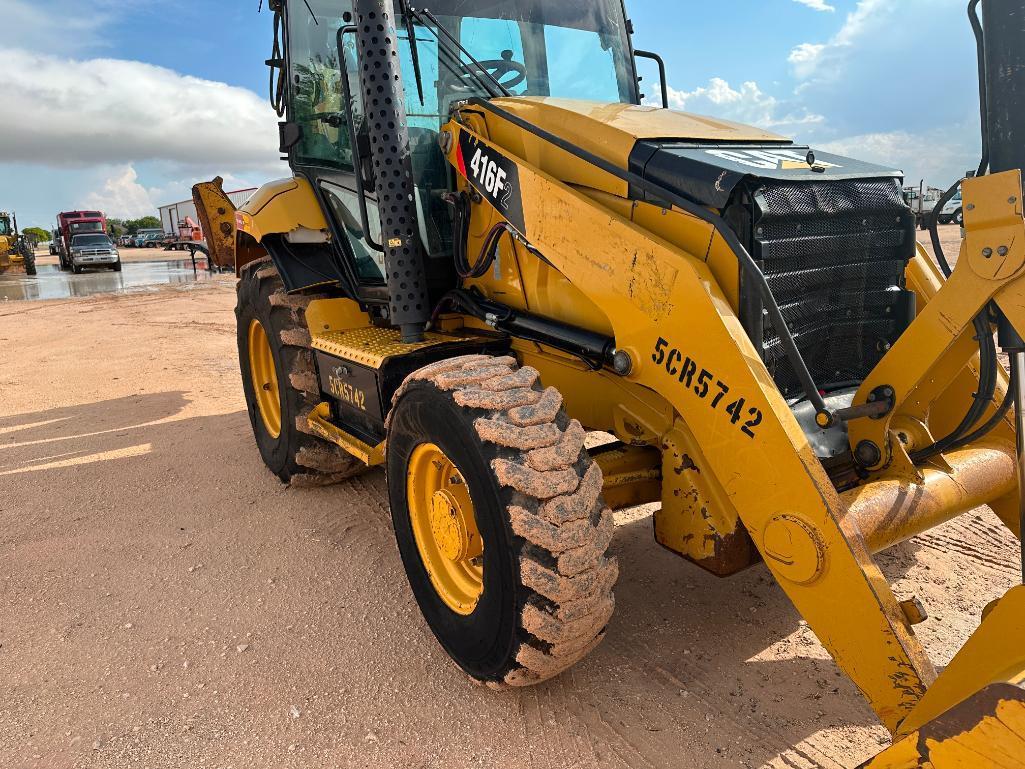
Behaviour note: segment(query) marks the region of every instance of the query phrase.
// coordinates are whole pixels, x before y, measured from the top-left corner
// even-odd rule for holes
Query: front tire
[[[953,217],[953,222],[959,226],[963,226],[964,219],[963,214],[963,209],[958,209],[955,213]]]
[[[288,295],[276,270],[268,258],[245,265],[237,287],[238,298],[236,310],[240,367],[247,406],[255,438],[265,464],[283,483],[296,485],[326,485],[344,480],[368,469],[365,464],[342,449],[309,433],[308,416],[321,400],[305,314],[310,298]]]
[[[398,546],[414,596],[430,628],[452,659],[473,679],[495,686],[527,686],[552,678],[579,661],[599,644],[614,610],[613,587],[618,575],[617,562],[606,555],[614,530],[612,514],[601,499],[602,475],[584,448],[585,429],[565,415],[558,391],[541,389],[535,369],[518,367],[513,359],[470,356],[434,364],[414,373],[397,393],[389,420],[388,445],[389,497]],[[464,587],[479,579],[478,592],[448,589],[439,575],[450,568],[447,560],[463,559]],[[424,508],[433,510],[429,526],[422,519]],[[465,482],[463,502],[451,503]],[[462,542],[452,532],[470,532]]]

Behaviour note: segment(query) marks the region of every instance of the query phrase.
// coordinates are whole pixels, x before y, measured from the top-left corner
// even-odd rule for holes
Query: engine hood
[[[748,176],[793,181],[816,181],[902,176],[900,171],[813,150],[780,135],[738,123],[649,106],[541,97],[515,97],[494,100],[495,105],[609,162],[711,207],[724,208],[735,188]],[[642,197],[624,183],[595,170],[498,119],[488,121],[494,141],[565,182],[597,189],[621,196]]]
[[[515,97],[493,100],[496,105],[609,161],[627,168],[630,156],[639,140],[672,139],[699,142],[791,144],[790,140],[782,136],[733,122],[650,106],[598,102],[546,97]]]

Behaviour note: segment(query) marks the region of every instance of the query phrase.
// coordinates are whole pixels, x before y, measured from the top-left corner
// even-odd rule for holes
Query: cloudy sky
[[[133,217],[155,212],[158,205],[188,198],[192,182],[222,174],[228,188],[252,187],[287,172],[277,157],[276,118],[266,102],[266,60],[270,45],[270,14],[257,15],[257,0],[71,0],[0,0],[6,28],[18,31],[0,38],[0,58],[5,63],[0,131],[0,207],[17,209],[21,224],[47,227],[59,210],[97,206],[112,216]],[[764,126],[822,148],[902,168],[910,179],[945,187],[977,162],[979,139],[974,47],[962,0],[724,0],[720,2],[626,0],[636,26],[636,46],[662,52],[669,66],[673,107]],[[656,73],[644,70],[649,90]]]

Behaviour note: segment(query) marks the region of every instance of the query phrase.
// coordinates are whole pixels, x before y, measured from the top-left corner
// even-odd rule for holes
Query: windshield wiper
[[[443,50],[458,63],[461,68],[477,80],[492,97],[506,96],[510,97],[514,95],[490,73],[483,66],[459,41],[456,37],[447,30],[430,10],[417,11],[414,7],[407,7],[408,13],[422,26],[430,31],[438,41],[439,49]],[[462,60],[460,53],[464,55],[470,60],[470,65]],[[490,81],[498,91],[489,86],[483,77]],[[424,22],[425,19],[433,24],[436,29]],[[456,46],[454,51],[451,46]]]
[[[404,18],[407,35],[409,40],[412,63],[414,71],[418,95],[421,106],[425,106],[425,101],[422,74],[414,21],[407,0],[401,0],[401,9]]]

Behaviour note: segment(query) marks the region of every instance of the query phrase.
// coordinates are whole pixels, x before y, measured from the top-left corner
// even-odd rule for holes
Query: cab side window
[[[346,123],[347,111],[343,99],[337,37],[338,30],[347,23],[340,17],[348,3],[326,0],[312,0],[308,3],[294,3],[289,5],[291,35],[289,45],[292,120],[302,127],[303,139],[294,151],[299,164],[351,169],[353,165],[352,148]],[[355,73],[355,40],[348,35],[345,42],[347,63],[349,73]],[[354,97],[359,92],[358,87],[354,89]]]

